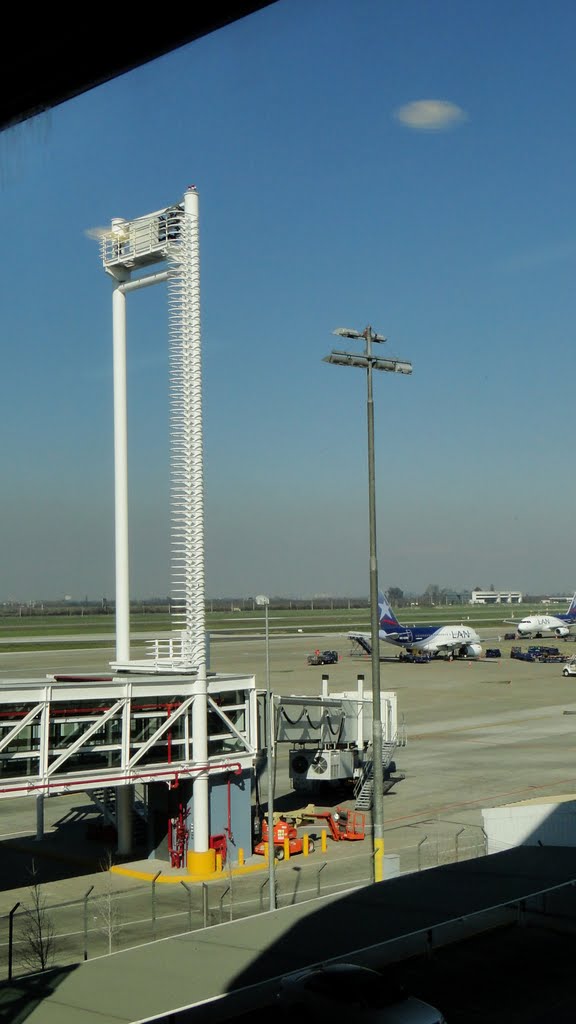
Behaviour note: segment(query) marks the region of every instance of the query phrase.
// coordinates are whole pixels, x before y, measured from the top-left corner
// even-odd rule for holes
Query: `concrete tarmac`
[[[406,777],[384,799],[386,852],[400,853],[402,871],[416,867],[416,850],[422,867],[449,860],[450,849],[457,843],[460,856],[482,851],[482,809],[538,796],[563,795],[576,790],[576,677],[563,678],[560,664],[529,663],[509,658],[510,642],[499,643],[503,658],[476,662],[438,661],[415,666],[385,656],[391,647],[381,644],[380,689],[397,693],[398,715],[404,726],[408,744],[396,751],[397,768]],[[351,656],[348,638],[331,634],[304,637],[298,634],[270,638],[270,670],[272,691],[284,695],[319,695],[323,675],[328,676],[330,691],[355,689],[358,675],[363,675],[366,690],[371,688],[371,659]],[[42,678],[51,673],[106,672],[115,653],[110,649],[0,654],[0,689],[4,678]],[[211,638],[211,670],[219,672],[253,673],[260,688],[265,686],[265,648],[263,640],[219,640]],[[0,836],[15,842],[35,833],[35,800],[26,798],[0,802]],[[58,824],[59,833],[89,811],[87,798],[78,795],[53,798],[46,802],[47,828]],[[294,799],[288,776],[288,744],[278,746],[275,805],[279,810],[309,802],[309,797]],[[316,647],[338,649],[341,658],[336,665],[310,668],[305,658]],[[322,798],[327,805],[339,803],[339,794]],[[132,657],[143,657],[143,648],[135,642]],[[573,643],[559,642],[568,656],[574,649]],[[74,845],[67,842],[67,851],[72,858]]]
[[[562,677],[561,665],[529,663],[509,658],[510,643],[501,642],[502,659],[410,665],[388,657],[382,644],[381,689],[397,692],[399,717],[405,725],[407,744],[396,753],[397,769],[407,777],[384,799],[386,853],[398,853],[403,873],[483,853],[482,808],[542,796],[564,795],[576,791],[575,752],[576,679]],[[86,824],[94,810],[85,794],[70,794],[45,801],[46,839],[37,843],[35,799],[27,798],[0,801],[0,916],[4,916],[29,890],[31,861],[38,865],[43,894],[50,905],[67,900],[82,900],[90,886],[105,894],[110,878],[102,868],[107,846],[86,840]],[[355,689],[358,675],[364,676],[366,690],[371,688],[371,659],[351,656],[348,638],[319,634],[315,636],[272,636],[270,644],[271,687],[276,694],[319,695],[323,675],[328,675],[330,691]],[[42,678],[51,673],[107,672],[114,650],[51,651],[44,653],[27,651],[0,655],[0,687],[4,678]],[[254,673],[259,687],[265,686],[265,649],[263,640],[225,640],[211,639],[211,670],[219,672]],[[325,857],[334,876],[362,885],[370,880],[370,840],[361,852],[347,850],[344,844],[329,844]],[[279,747],[276,800],[295,803],[288,778],[288,747]],[[306,657],[315,647],[339,649],[339,663],[324,668],[307,666]],[[133,878],[115,875],[114,890],[131,896],[142,883]],[[310,858],[299,884],[313,888],[320,862]],[[279,880],[291,878],[286,894],[304,863],[280,865]],[[128,860],[133,867],[171,872],[167,864]],[[244,884],[256,901],[261,884],[252,878]],[[144,650],[136,641],[132,657],[143,657]],[[559,642],[568,655],[575,649],[572,643]]]

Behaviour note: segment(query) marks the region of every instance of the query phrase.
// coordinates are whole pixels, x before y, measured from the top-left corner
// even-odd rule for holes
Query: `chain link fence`
[[[107,873],[97,894],[92,886],[88,887],[83,898],[61,903],[50,903],[43,895],[42,886],[32,886],[10,913],[0,918],[0,978],[17,978],[50,967],[62,967],[160,939],[263,913],[269,906],[268,873],[264,871],[241,876],[226,873],[210,883],[164,882],[136,883],[128,889],[116,889],[114,873]],[[276,868],[276,904],[282,908],[370,884],[373,879],[372,846],[368,838],[360,851],[339,849],[338,857],[323,859],[320,851],[308,857],[294,857]],[[401,875],[483,855],[486,851],[484,833],[475,826],[463,826],[447,831],[444,822],[428,822],[390,830],[385,836],[385,852],[397,855]]]

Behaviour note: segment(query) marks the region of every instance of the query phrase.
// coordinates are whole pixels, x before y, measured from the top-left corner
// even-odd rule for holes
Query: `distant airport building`
[[[483,591],[477,590],[472,592],[469,604],[496,604],[501,603],[514,604],[518,604],[522,603],[523,597],[522,593],[517,591]]]

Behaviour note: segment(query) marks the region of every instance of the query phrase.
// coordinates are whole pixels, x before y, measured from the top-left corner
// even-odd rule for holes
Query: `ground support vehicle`
[[[285,841],[288,840],[290,856],[304,852],[304,839],[298,835],[297,828],[283,816],[274,825],[273,832],[274,855],[276,860],[283,860],[285,856]],[[254,848],[254,854],[265,855],[269,837],[268,823],[265,818],[262,822],[262,839]],[[314,851],[314,840],[309,838],[308,845],[309,853]]]
[[[543,663],[562,663],[566,661],[566,657],[562,654],[557,647],[548,647],[537,645],[531,645],[524,651],[520,646],[516,645],[511,648],[510,657],[520,660]]]
[[[338,652],[334,650],[326,650],[321,652],[318,650],[307,657],[307,661],[308,665],[319,665],[334,664],[338,663],[339,657]]]
[[[572,656],[564,665],[562,670],[562,674],[564,677],[571,676],[576,676],[576,656]]]
[[[513,659],[529,661],[534,661],[536,660],[533,654],[527,650],[523,650],[520,646],[516,645],[511,647],[510,653],[510,657]]]
[[[501,653],[500,649],[487,649],[485,653],[485,657],[490,659],[491,658],[501,658]]]
[[[534,655],[535,659],[541,662],[560,663],[565,662],[566,658],[557,647],[540,646],[539,645],[529,646],[528,651]]]
[[[415,663],[429,663],[432,659],[432,655],[426,653],[416,654],[405,652],[401,652],[398,656],[398,660],[402,662]]]
[[[359,841],[364,840],[366,835],[365,824],[365,814],[354,810],[346,810],[338,807],[335,812],[317,810],[313,804],[308,806],[290,816],[290,822],[301,825],[317,821],[326,823],[331,838],[335,841]]]

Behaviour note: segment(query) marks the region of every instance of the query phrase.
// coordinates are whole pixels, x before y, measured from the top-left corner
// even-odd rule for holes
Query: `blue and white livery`
[[[519,636],[540,638],[545,634],[552,634],[559,638],[568,636],[572,628],[576,623],[576,593],[575,593],[566,614],[551,615],[545,614],[527,616],[520,620],[503,620],[508,623],[514,625]]]
[[[434,656],[454,657],[477,659],[482,655],[481,638],[473,628],[463,625],[404,625],[399,622],[385,595],[379,592],[379,639],[405,650],[411,654],[425,653]],[[370,634],[349,633],[350,639],[359,641],[367,650],[371,639]]]

